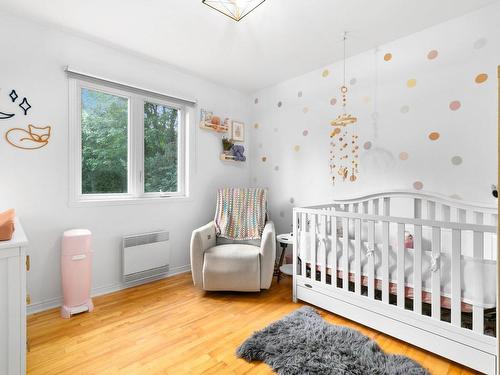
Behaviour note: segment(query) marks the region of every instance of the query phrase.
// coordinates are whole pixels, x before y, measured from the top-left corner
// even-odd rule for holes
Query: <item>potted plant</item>
[[[223,137],[222,140],[223,149],[223,153],[226,155],[231,155],[231,151],[232,147],[234,144],[231,139],[229,139],[225,137]]]

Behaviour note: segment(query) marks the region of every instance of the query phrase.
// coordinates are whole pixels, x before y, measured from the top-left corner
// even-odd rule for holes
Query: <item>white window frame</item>
[[[89,203],[103,204],[140,203],[151,201],[189,199],[188,178],[189,174],[188,161],[188,143],[189,116],[190,110],[184,105],[156,97],[140,94],[103,84],[75,78],[69,78],[69,146],[70,206],[85,205]],[[128,174],[127,193],[89,194],[82,194],[82,161],[81,96],[82,89],[98,91],[128,99],[128,161],[127,166]],[[178,135],[178,169],[177,178],[178,192],[155,192],[145,193],[144,188],[144,106],[145,102],[171,107],[179,110]]]

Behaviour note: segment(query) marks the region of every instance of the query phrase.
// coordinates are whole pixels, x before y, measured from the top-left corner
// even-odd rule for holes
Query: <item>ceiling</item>
[[[346,29],[352,34],[348,52],[352,55],[483,7],[498,0],[267,0],[252,13],[238,23],[203,5],[201,0],[55,0],[48,1],[32,0],[0,0],[0,9],[38,21],[49,23],[170,64],[223,85],[247,92],[252,92],[284,80],[329,64],[342,58],[341,34]]]

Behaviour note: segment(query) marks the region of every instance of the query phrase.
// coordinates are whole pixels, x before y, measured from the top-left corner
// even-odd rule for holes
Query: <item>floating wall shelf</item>
[[[237,160],[236,160],[234,156],[224,154],[220,154],[220,160],[225,161],[239,162],[243,162],[245,161]]]
[[[229,129],[228,126],[223,124],[219,125],[212,124],[205,121],[201,121],[200,124],[200,128],[212,131],[219,133],[227,133]]]

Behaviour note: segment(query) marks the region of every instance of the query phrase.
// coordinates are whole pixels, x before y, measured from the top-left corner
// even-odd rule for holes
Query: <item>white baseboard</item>
[[[107,294],[121,290],[148,283],[165,278],[190,271],[190,264],[169,269],[167,273],[161,275],[143,279],[130,282],[120,282],[104,286],[93,288],[91,292],[91,296],[94,297]],[[62,306],[63,299],[60,295],[59,297],[48,299],[43,301],[35,302],[27,306],[27,315],[29,315]]]

